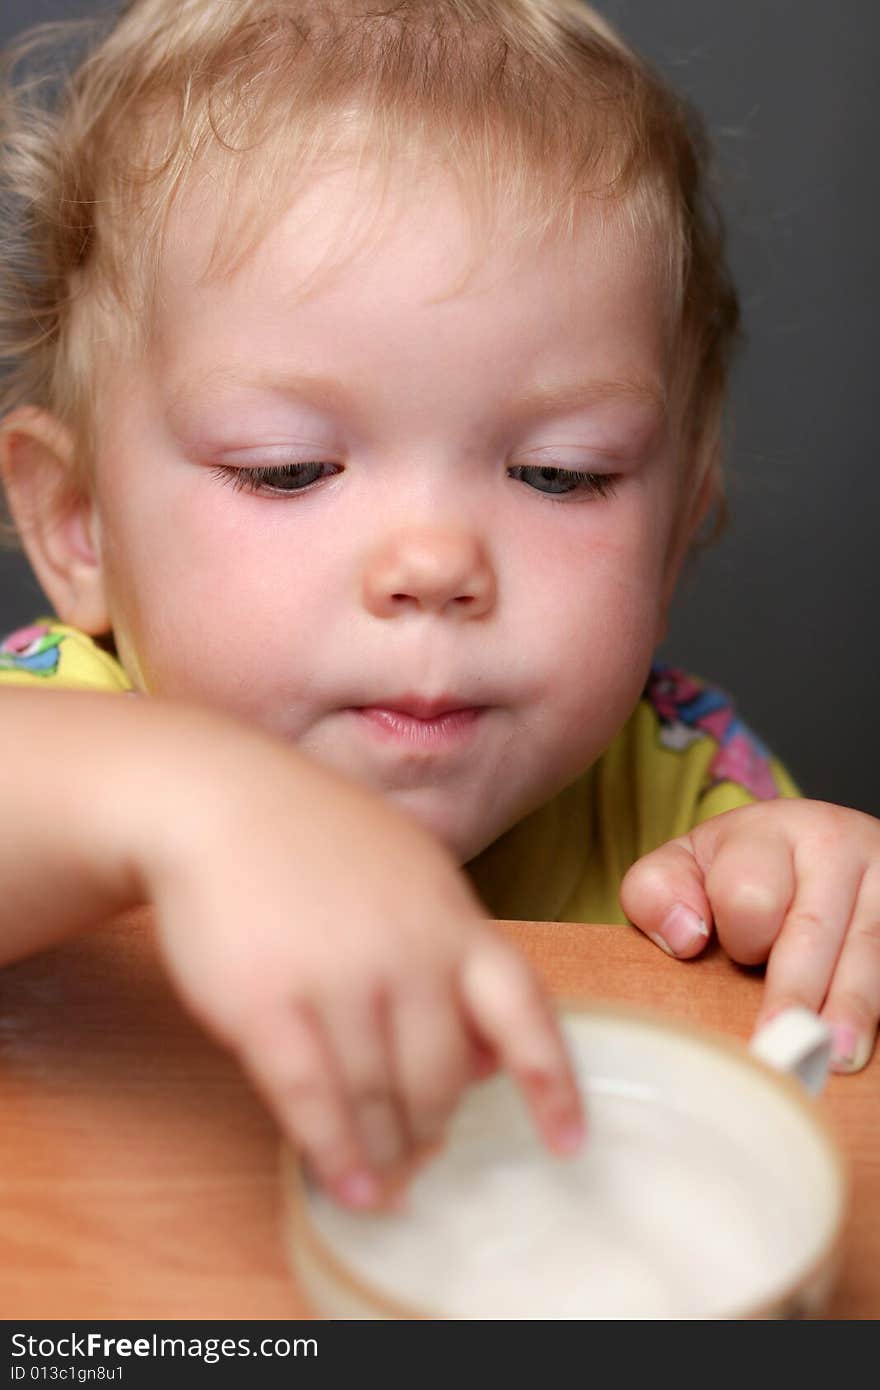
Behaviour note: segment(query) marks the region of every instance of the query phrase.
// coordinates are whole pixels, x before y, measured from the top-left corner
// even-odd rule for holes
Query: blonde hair
[[[505,236],[576,230],[584,198],[599,199],[645,247],[669,296],[673,329],[673,399],[688,494],[710,477],[720,502],[721,417],[729,360],[738,329],[738,305],[724,262],[722,226],[708,184],[708,148],[700,118],[580,0],[131,0],[109,21],[40,25],[7,51],[1,109],[0,207],[3,254],[0,269],[0,416],[25,402],[48,409],[72,426],[78,446],[73,489],[87,485],[97,362],[126,333],[131,344],[144,343],[168,219],[178,199],[208,166],[239,217],[235,236],[227,218],[208,271],[219,275],[230,269],[229,246],[242,258],[291,197],[291,183],[359,141],[385,171],[406,154],[435,161],[458,178],[483,234],[503,214]]]

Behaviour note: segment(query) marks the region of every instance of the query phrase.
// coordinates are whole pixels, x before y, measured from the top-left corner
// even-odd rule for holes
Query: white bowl
[[[415,1177],[404,1213],[358,1213],[343,1208],[305,1180],[290,1154],[285,1165],[287,1245],[298,1280],[319,1313],[336,1318],[601,1319],[804,1317],[820,1313],[836,1272],[848,1191],[845,1167],[833,1136],[802,1085],[729,1040],[646,1011],[593,1006],[562,1012],[563,1025],[585,1095],[588,1135],[581,1154],[572,1159],[553,1158],[538,1142],[520,1096],[509,1077],[500,1075],[471,1089],[456,1113],[444,1151]]]

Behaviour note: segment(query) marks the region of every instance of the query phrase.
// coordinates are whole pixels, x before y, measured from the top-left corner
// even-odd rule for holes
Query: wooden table
[[[294,1318],[313,1315],[285,1267],[280,1246],[278,1143],[275,1127],[230,1057],[211,1044],[176,1001],[157,959],[146,914],[136,914],[53,951],[0,972],[0,1319],[207,1319]],[[506,922],[501,927],[521,943],[554,991],[570,997],[594,996],[648,1004],[746,1039],[750,1031],[761,987],[759,974],[734,967],[717,948],[688,965],[669,959],[635,930],[619,927]],[[843,1319],[880,1317],[880,1055],[858,1076],[832,1078],[823,1102],[853,1169],[854,1188],[842,1276],[827,1314]]]

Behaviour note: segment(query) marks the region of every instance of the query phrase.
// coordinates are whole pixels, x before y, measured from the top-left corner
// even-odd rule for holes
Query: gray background
[[[732,521],[724,540],[698,560],[682,586],[665,655],[734,692],[741,713],[786,761],[807,794],[880,814],[880,768],[873,722],[880,703],[876,617],[880,602],[875,533],[880,487],[874,411],[878,290],[876,225],[878,106],[875,100],[880,8],[870,0],[662,0],[606,0],[599,8],[705,112],[715,140],[731,234],[731,256],[744,304],[748,342],[735,376],[728,476]],[[25,621],[42,605],[22,558],[0,554],[0,629]],[[0,0],[0,43],[33,21],[94,13],[90,0]]]

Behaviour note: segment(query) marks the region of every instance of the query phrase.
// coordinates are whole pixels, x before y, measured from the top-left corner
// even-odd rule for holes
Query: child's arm
[[[579,1096],[554,1016],[524,959],[492,929],[476,896],[443,845],[392,806],[276,739],[214,713],[155,700],[9,689],[0,693],[0,760],[6,783],[6,812],[0,844],[0,962],[11,961],[135,904],[151,902],[166,963],[183,998],[208,1029],[235,1051],[286,1131],[326,1185],[344,1200],[370,1205],[379,1174],[439,1139],[453,1107],[487,1053],[515,1074],[546,1143],[560,1151],[573,1147],[581,1118]]]
[[[799,1003],[823,1013],[834,1032],[833,1066],[842,1071],[857,1071],[870,1057],[880,1016],[880,821],[858,811],[810,800],[773,800],[739,808],[713,818],[639,860],[627,873],[620,892],[623,909],[634,923],[677,956],[690,959],[704,948],[713,922],[721,944],[734,960],[749,965],[767,962],[766,984],[758,1025],[787,1005]]]

